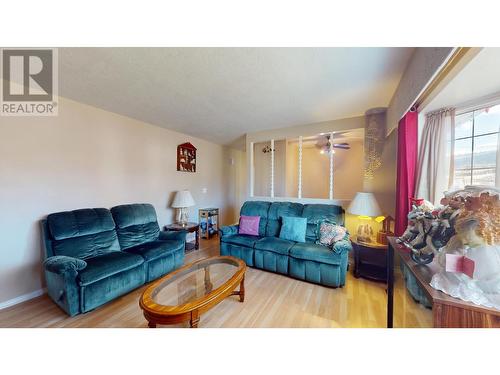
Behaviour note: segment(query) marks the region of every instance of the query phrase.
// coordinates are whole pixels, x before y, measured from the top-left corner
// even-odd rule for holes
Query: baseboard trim
[[[46,293],[47,289],[43,288],[14,298],[3,302],[0,302],[0,310],[10,307],[29,300],[40,296]]]

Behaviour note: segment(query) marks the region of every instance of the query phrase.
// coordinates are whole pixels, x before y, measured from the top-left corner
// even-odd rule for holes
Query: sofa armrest
[[[352,245],[349,239],[345,239],[335,242],[332,249],[334,253],[341,254],[347,251],[347,253],[352,250]]]
[[[221,236],[225,236],[230,235],[237,234],[239,229],[239,225],[229,225],[231,226],[227,226],[221,227],[219,231]]]
[[[158,240],[180,240],[184,242],[186,241],[186,239],[187,231],[160,231],[159,235]]]
[[[68,315],[73,316],[81,312],[80,307],[80,296],[78,283],[77,279],[78,271],[82,270],[88,265],[85,261],[77,258],[65,256],[53,256],[46,259],[43,264],[44,266],[48,293],[55,303],[61,307]]]
[[[52,272],[59,275],[73,275],[75,278],[79,270],[83,270],[87,265],[85,261],[77,258],[66,256],[53,256],[46,259],[43,264],[46,271]]]

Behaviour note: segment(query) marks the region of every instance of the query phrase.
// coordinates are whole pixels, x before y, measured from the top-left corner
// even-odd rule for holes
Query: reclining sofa
[[[87,312],[142,285],[170,272],[180,267],[184,261],[184,255],[186,232],[161,232],[154,207],[149,204],[118,205],[110,210],[103,208],[92,208],[49,214],[42,224],[45,253],[44,269],[49,297],[70,316]]]
[[[259,229],[259,236],[238,234],[238,225],[222,227],[220,231],[220,255],[230,255],[243,259],[248,266],[286,275],[299,279],[331,287],[342,287],[345,283],[346,274],[348,266],[348,254],[352,247],[348,238],[337,242],[330,248],[315,243],[317,238],[316,232],[318,222],[327,219],[340,225],[344,225],[344,211],[341,206],[324,204],[305,204],[284,202],[246,201],[241,209],[240,214],[250,216],[260,216]],[[290,241],[279,238],[281,226],[281,220],[283,216],[307,217],[306,242],[302,243]]]

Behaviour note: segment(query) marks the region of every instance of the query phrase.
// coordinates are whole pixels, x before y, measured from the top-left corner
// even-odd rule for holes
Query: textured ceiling
[[[150,123],[222,144],[228,144],[244,134],[250,132],[325,121],[362,115],[369,108],[387,106],[398,84],[412,52],[413,48],[59,48],[59,75],[60,95],[68,98]]]

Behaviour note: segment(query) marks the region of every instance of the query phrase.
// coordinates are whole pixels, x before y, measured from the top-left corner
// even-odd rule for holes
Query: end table
[[[189,222],[184,226],[179,223],[175,223],[164,226],[164,230],[169,231],[186,231],[189,233],[195,232],[195,243],[189,242],[186,241],[186,245],[185,250],[187,252],[194,250],[199,250],[199,239],[200,235],[199,231],[200,227],[198,223]]]
[[[210,239],[213,235],[217,235],[219,228],[219,208],[204,208],[199,210],[199,221],[201,228],[201,237],[203,238]]]
[[[353,272],[355,277],[357,278],[361,277],[375,281],[387,282],[387,245],[380,244],[376,242],[372,242],[368,243],[359,241],[355,238],[351,238],[354,252],[354,268]]]

